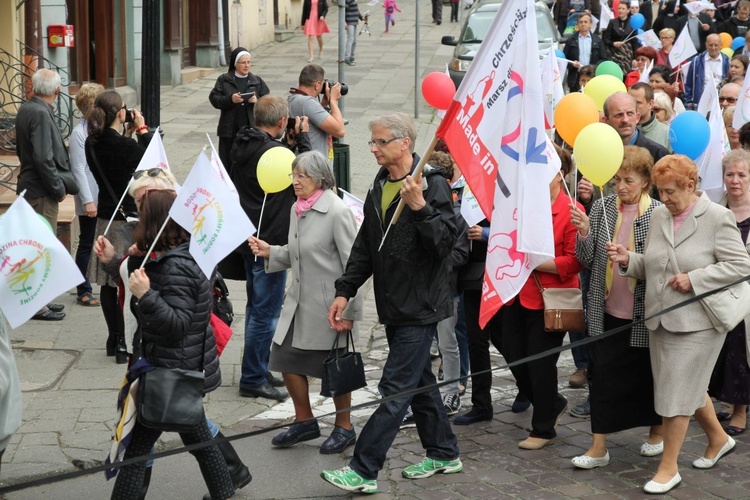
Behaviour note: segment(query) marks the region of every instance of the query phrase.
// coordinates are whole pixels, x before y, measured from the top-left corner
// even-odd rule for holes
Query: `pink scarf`
[[[294,206],[295,208],[295,212],[298,218],[301,216],[302,212],[309,210],[317,201],[323,193],[323,189],[318,189],[317,191],[307,198],[298,197],[296,202]]]

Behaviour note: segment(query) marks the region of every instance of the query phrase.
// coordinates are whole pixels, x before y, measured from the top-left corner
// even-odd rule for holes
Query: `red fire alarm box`
[[[74,25],[48,25],[48,48],[63,47],[74,47]]]

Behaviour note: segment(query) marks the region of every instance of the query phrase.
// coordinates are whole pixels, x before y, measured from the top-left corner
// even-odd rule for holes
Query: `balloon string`
[[[256,238],[260,239],[260,232],[262,221],[263,214],[266,202],[267,197],[267,193],[265,194],[264,195],[264,199],[262,204],[261,211],[259,219],[258,226],[256,234]],[[257,262],[257,255],[256,254],[253,261]]]
[[[610,232],[608,223],[606,215],[606,212],[603,199],[604,197],[604,187],[600,185],[600,193],[602,202],[602,206],[603,218],[605,225],[606,233],[608,237],[608,242],[612,242],[610,237],[609,239]]]
[[[575,201],[573,197],[572,196],[566,181],[565,182],[565,178],[562,173],[561,169],[558,173],[562,181],[563,186],[570,200],[571,206],[575,206]]]

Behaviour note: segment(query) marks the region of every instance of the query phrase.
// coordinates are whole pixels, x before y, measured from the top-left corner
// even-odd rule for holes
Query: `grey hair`
[[[313,180],[317,186],[325,190],[335,187],[335,182],[332,171],[325,156],[321,153],[317,151],[310,151],[299,154],[292,163],[292,170],[301,170]]]
[[[416,139],[416,130],[413,122],[410,116],[401,112],[383,115],[373,120],[368,124],[371,131],[374,126],[379,126],[390,130],[394,137],[403,138],[407,137],[410,138],[409,151],[413,153]]]
[[[32,92],[37,95],[46,97],[53,96],[58,88],[61,86],[61,76],[56,72],[49,69],[39,69],[32,77]]]
[[[725,173],[727,168],[732,165],[740,163],[744,163],[747,171],[750,172],[750,152],[740,148],[740,149],[731,150],[722,160],[722,173]]]
[[[137,179],[134,179],[131,183],[128,189],[128,194],[135,199],[135,192],[142,188],[161,189],[175,189],[176,180],[171,171],[164,169],[163,171],[163,175],[158,175],[154,177],[147,175],[143,175]]]
[[[609,104],[616,99],[625,98],[629,99],[632,103],[637,112],[637,102],[635,98],[631,94],[624,92],[615,92],[605,99],[603,106],[603,112],[606,118],[609,119]]]
[[[255,122],[257,126],[275,127],[282,118],[289,116],[289,105],[286,99],[281,96],[268,94],[259,98],[254,107],[253,112]]]

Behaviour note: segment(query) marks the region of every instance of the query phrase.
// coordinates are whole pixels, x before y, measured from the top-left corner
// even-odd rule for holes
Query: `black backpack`
[[[217,272],[214,280],[213,289],[213,311],[216,316],[224,322],[227,326],[231,326],[234,316],[232,303],[228,297],[229,293],[225,282],[221,274]]]

